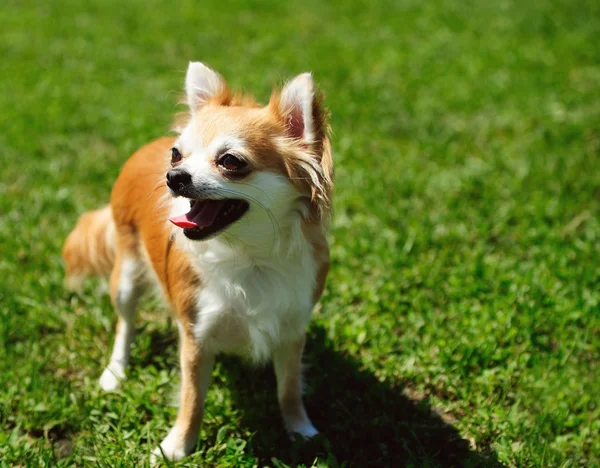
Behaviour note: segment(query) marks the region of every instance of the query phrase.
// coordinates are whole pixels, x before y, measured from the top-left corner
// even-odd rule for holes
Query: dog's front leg
[[[154,453],[159,460],[163,455],[171,461],[178,461],[193,451],[196,445],[204,410],[204,402],[210,381],[215,359],[214,355],[206,352],[197,342],[190,327],[180,326],[180,335],[181,343],[180,350],[181,374],[182,378],[181,382],[180,405],[175,425]]]
[[[303,438],[308,439],[319,433],[310,420],[305,409],[302,397],[302,357],[305,341],[304,337],[299,340],[287,343],[283,343],[274,351],[273,356],[274,368],[277,380],[278,399],[282,415],[286,428],[291,435],[296,434],[300,434]]]

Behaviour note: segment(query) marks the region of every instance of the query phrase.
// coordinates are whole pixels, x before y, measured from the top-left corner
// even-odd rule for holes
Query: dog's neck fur
[[[296,337],[298,330],[304,330],[308,322],[313,305],[312,299],[317,270],[312,246],[302,227],[302,218],[299,213],[293,213],[288,220],[282,220],[275,243],[270,239],[249,244],[238,239],[228,238],[226,233],[204,242],[192,241],[185,238],[185,244],[201,274],[204,285],[198,293],[199,312],[202,316],[195,328],[196,336],[215,351],[236,352],[225,347],[230,340],[206,338],[214,335],[211,331],[219,317],[244,317],[244,328],[252,338],[244,355],[255,362],[263,362],[269,358],[274,348],[280,343]]]

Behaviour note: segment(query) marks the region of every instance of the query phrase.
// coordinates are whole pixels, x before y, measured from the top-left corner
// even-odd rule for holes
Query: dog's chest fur
[[[196,317],[195,332],[197,340],[212,351],[240,354],[255,361],[267,360],[280,343],[302,336],[309,321],[313,305],[312,298],[315,285],[316,269],[311,246],[303,238],[291,255],[274,255],[266,260],[259,261],[236,251],[221,241],[209,241],[206,249],[198,255],[196,263],[201,272],[204,283],[197,297],[198,308]]]

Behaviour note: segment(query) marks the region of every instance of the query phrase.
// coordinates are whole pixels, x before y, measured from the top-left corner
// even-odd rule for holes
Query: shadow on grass
[[[276,400],[276,385],[272,367],[255,368],[234,357],[221,356],[221,373],[230,386],[234,406],[242,411],[242,425],[255,434],[247,451],[259,459],[259,466],[273,465],[272,457],[294,466],[300,464],[311,466],[316,457],[326,460],[328,466],[364,467],[439,466],[445,467],[462,466],[501,466],[493,452],[478,453],[470,449],[468,441],[461,438],[458,432],[431,409],[425,400],[408,397],[402,386],[391,382],[381,382],[370,372],[361,369],[361,364],[353,358],[335,351],[322,328],[312,327],[309,333],[304,360],[308,365],[305,375],[306,384],[305,403],[312,421],[322,434],[307,443],[291,442],[284,430]],[[167,333],[153,330],[150,334],[150,347],[135,365],[164,367],[165,350],[177,350],[177,333],[172,329]]]
[[[179,359],[179,338],[175,327],[170,325],[167,330],[147,329],[136,330],[136,339],[148,339],[147,346],[140,346],[138,349],[139,354],[132,356],[130,367],[145,367],[151,365],[158,369],[169,369],[174,365],[178,365]]]
[[[271,458],[275,457],[291,465],[303,463],[310,466],[317,456],[328,461],[328,466],[368,467],[435,466],[501,466],[493,452],[482,454],[470,450],[468,441],[461,438],[456,430],[435,414],[425,402],[413,400],[406,396],[401,387],[392,383],[382,383],[372,373],[362,370],[359,361],[334,351],[322,328],[312,327],[306,349],[305,362],[310,365],[306,372],[307,389],[305,399],[308,412],[315,426],[324,434],[306,444],[292,443],[284,432],[276,402],[275,380],[271,366],[256,370],[233,358],[221,358],[223,372],[232,385],[233,404],[242,410],[242,423],[255,433],[251,446],[252,454],[260,459],[259,465],[272,464]]]

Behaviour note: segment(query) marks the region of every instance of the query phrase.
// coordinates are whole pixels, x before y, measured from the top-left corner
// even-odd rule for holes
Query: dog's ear
[[[222,101],[222,96],[230,94],[227,84],[221,75],[206,66],[200,62],[190,62],[187,72],[185,84],[187,102],[192,114],[198,111],[204,106],[211,101]]]
[[[312,76],[310,73],[304,73],[297,76],[292,80],[285,84],[281,92],[276,100],[272,100],[270,104],[275,107],[277,112],[282,118],[289,137],[302,140],[304,142],[310,144],[314,142],[316,137],[315,132],[314,107],[319,105],[315,99],[315,94]]]
[[[319,215],[324,215],[330,208],[331,193],[333,185],[333,160],[329,136],[328,111],[323,105],[322,95],[316,91],[311,73],[303,73],[286,83],[280,93],[274,92],[269,103],[270,109],[279,121],[283,123],[287,136],[295,143],[299,143],[306,151],[296,152],[294,158],[287,159],[288,167],[292,180],[311,180],[310,189],[312,193],[312,202]]]

